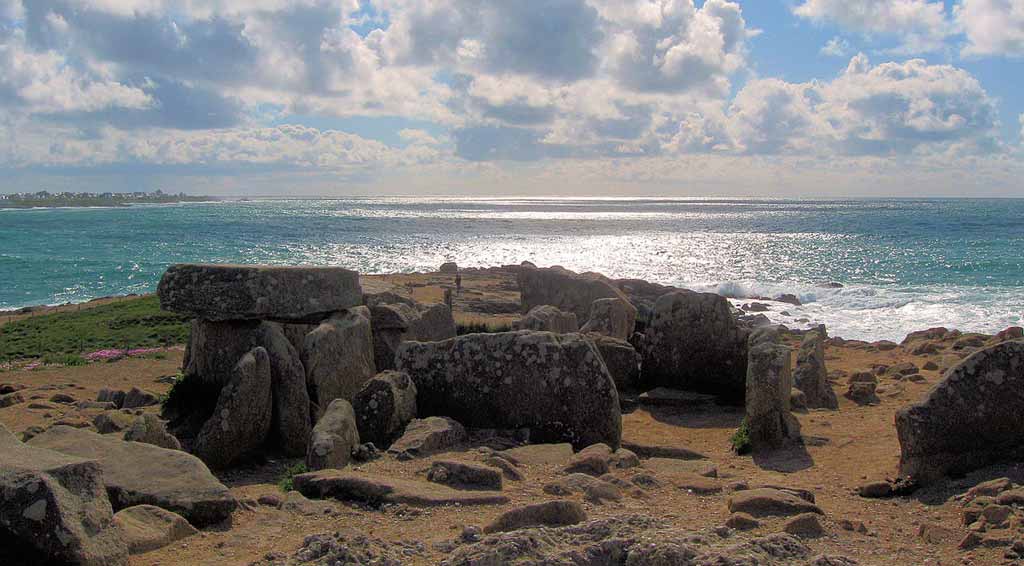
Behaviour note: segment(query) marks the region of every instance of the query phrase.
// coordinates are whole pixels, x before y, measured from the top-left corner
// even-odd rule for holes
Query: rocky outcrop
[[[645,384],[692,390],[721,396],[730,400],[742,400],[745,392],[747,355],[747,332],[735,323],[728,300],[719,295],[686,291],[676,291],[663,296],[655,303],[653,317],[645,333],[642,356],[643,362],[641,377]]]
[[[357,429],[355,415],[351,404],[344,399],[334,399],[313,429],[306,458],[307,467],[311,470],[317,470],[329,468],[339,469],[345,467],[350,462],[352,450],[361,443]]]
[[[593,341],[615,383],[618,392],[637,390],[640,377],[641,357],[629,342],[600,334],[588,334],[587,338]]]
[[[162,548],[179,540],[198,534],[199,531],[179,515],[158,507],[147,505],[139,505],[124,509],[115,514],[113,518],[113,524],[127,544],[131,554],[139,554]]]
[[[102,469],[96,461],[23,444],[14,437],[4,426],[0,425],[0,528],[5,542],[0,550],[0,562],[14,564],[69,564],[85,566],[124,566],[128,564],[128,547],[112,523],[112,509],[102,479]]]
[[[595,333],[623,340],[628,339],[632,334],[636,323],[637,309],[626,300],[619,298],[609,298],[595,300],[591,307],[589,320],[580,330],[585,333]]]
[[[400,370],[407,372],[416,385],[419,416],[440,415],[449,416],[470,427],[507,429],[530,428],[533,442],[569,442],[579,449],[601,441],[617,449],[621,438],[621,416],[614,382],[592,341],[579,334],[560,335],[546,332],[519,331],[493,334],[472,334],[441,342],[405,342],[399,349],[396,362]]]
[[[516,274],[521,296],[522,312],[526,313],[536,306],[551,305],[576,315],[577,320],[588,320],[593,302],[599,299],[616,298],[629,302],[626,296],[608,279],[598,274],[577,274],[561,267],[556,266],[548,268],[523,268]]]
[[[221,391],[215,409],[198,434],[192,452],[213,468],[225,468],[240,456],[262,445],[271,429],[272,415],[272,383],[270,359],[265,348],[258,347],[242,357],[236,365],[233,378]]]
[[[900,409],[896,416],[896,426],[901,448],[900,473],[928,483],[949,474],[958,475],[984,466],[991,462],[1024,457],[1024,421],[1020,418],[1024,411],[1024,342],[1005,342],[974,353],[947,372],[944,379],[934,386],[922,402]]]
[[[402,372],[388,371],[379,374],[366,383],[353,399],[352,404],[355,414],[360,441],[364,443],[372,443],[380,449],[385,449],[403,432],[406,426],[416,415],[416,387],[408,375]]]
[[[804,337],[797,355],[796,365],[793,374],[794,386],[805,394],[807,408],[817,408],[838,409],[838,401],[829,383],[824,351],[824,337],[816,331],[806,333]]]
[[[790,397],[793,381],[791,371],[791,349],[782,344],[778,330],[773,327],[763,327],[752,332],[749,341],[745,403],[748,433],[754,449],[779,447],[795,433],[795,421],[790,412]]]
[[[214,477],[204,463],[194,456],[180,451],[161,448],[144,443],[124,441],[111,435],[103,435],[66,426],[55,426],[29,440],[29,446],[52,450],[76,457],[96,460],[102,471],[102,480],[115,510],[142,504],[151,504],[180,514],[193,524],[200,527],[219,522],[227,518],[236,507],[236,502],[229,490]]]
[[[580,328],[575,314],[563,311],[551,305],[541,305],[531,308],[516,324],[516,329],[523,330],[545,331],[559,333],[566,333],[577,332]]]
[[[175,450],[181,450],[181,445],[177,438],[172,435],[167,431],[165,423],[155,414],[148,413],[137,417],[130,427],[125,432],[123,438],[127,441],[141,442],[164,448]]]
[[[306,375],[306,382],[312,402],[319,410],[314,414],[315,418],[335,399],[351,400],[354,396],[377,372],[374,359],[374,344],[369,311],[366,307],[356,307],[325,321],[306,336],[301,356]]]
[[[270,320],[285,322],[317,323],[334,313],[362,303],[362,295],[358,273],[337,267],[286,267],[239,265],[177,264],[168,268],[157,287],[162,309],[185,314],[209,321]]]

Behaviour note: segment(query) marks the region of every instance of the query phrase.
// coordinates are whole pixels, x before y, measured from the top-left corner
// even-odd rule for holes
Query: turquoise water
[[[766,200],[706,199],[666,200],[363,198],[335,200],[292,200],[141,206],[128,208],[0,210],[0,310],[44,303],[78,302],[101,296],[152,291],[167,264],[188,261],[340,265],[368,273],[432,270],[448,259],[467,267],[531,261],[539,265],[559,264],[575,270],[596,270],[614,277],[632,277],[743,296],[796,292],[805,306],[774,305],[770,317],[791,324],[802,318],[828,324],[834,334],[849,338],[898,339],[909,331],[937,324],[990,332],[1021,323],[1024,308],[1024,200]],[[821,289],[821,282],[842,282],[843,289]]]

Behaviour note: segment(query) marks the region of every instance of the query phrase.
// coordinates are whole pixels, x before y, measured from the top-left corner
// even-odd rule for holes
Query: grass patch
[[[741,455],[750,453],[752,449],[752,445],[749,433],[749,427],[746,418],[744,418],[736,432],[732,436],[730,439],[733,451],[737,454]]]
[[[189,330],[189,317],[160,310],[158,299],[155,295],[119,301],[75,312],[68,311],[31,317],[0,326],[0,360],[32,359],[83,353],[106,349],[149,348],[187,342]]]
[[[299,462],[289,466],[285,471],[277,486],[286,493],[294,490],[294,476],[309,472],[309,470],[304,462]]]
[[[456,325],[457,335],[461,335],[479,333],[498,333],[511,331],[511,326],[507,324],[478,322],[469,322],[467,323],[460,323]]]
[[[81,366],[86,365],[87,361],[81,356],[77,354],[60,354],[46,353],[42,359],[44,364],[51,365],[76,366]]]

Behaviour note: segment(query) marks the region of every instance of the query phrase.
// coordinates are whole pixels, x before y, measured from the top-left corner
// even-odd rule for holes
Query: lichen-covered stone
[[[360,304],[362,296],[358,273],[337,267],[288,267],[245,265],[177,264],[168,268],[158,286],[161,308],[211,321],[264,320],[317,323],[332,313]]]
[[[578,274],[561,267],[556,266],[548,268],[524,268],[518,271],[517,276],[523,312],[528,312],[536,306],[551,305],[568,312],[574,313],[579,321],[588,320],[592,305],[597,299],[616,298],[629,302],[625,294],[616,287],[612,281],[598,274],[589,273]]]
[[[516,323],[516,329],[523,330],[545,331],[559,333],[578,332],[579,324],[575,314],[563,311],[553,305],[540,305],[532,308]]]
[[[337,469],[343,468],[350,462],[352,450],[361,443],[356,424],[356,419],[351,404],[344,399],[334,399],[313,429],[306,457],[307,467],[311,470],[318,470],[330,468]]]
[[[352,403],[355,414],[361,442],[365,443],[370,442],[380,449],[386,449],[395,438],[402,434],[406,426],[416,415],[416,387],[408,375],[402,372],[388,371],[377,375],[364,385],[362,389],[354,396]]]
[[[792,389],[791,358],[791,349],[782,344],[778,330],[772,327],[762,327],[752,332],[749,342],[745,404],[748,433],[754,449],[778,447],[795,433],[795,422],[790,412],[790,393]]]
[[[816,331],[806,333],[804,337],[797,355],[796,365],[793,374],[794,386],[799,389],[805,394],[807,408],[817,408],[838,409],[838,400],[828,381],[828,374],[825,361],[824,346],[824,337]]]
[[[581,332],[601,334],[622,340],[626,340],[633,333],[637,316],[637,309],[624,298],[608,298],[595,300],[592,304],[589,319],[581,329]]]
[[[399,349],[396,362],[400,370],[407,372],[416,385],[419,416],[448,415],[469,427],[513,429],[530,428],[533,442],[569,442],[579,449],[601,441],[617,449],[621,439],[621,416],[614,382],[592,341],[579,334],[558,334],[543,332],[519,331],[503,333],[467,335],[441,342],[405,342]]]
[[[377,372],[374,360],[374,347],[370,321],[370,311],[365,307],[356,307],[339,314],[324,322],[306,336],[301,357],[306,375],[306,381],[312,404],[319,410],[313,414],[316,418],[335,399],[351,400],[354,396]]]
[[[978,351],[947,372],[945,378],[932,389],[923,401],[900,410],[896,416],[896,426],[901,448],[900,473],[929,483],[946,475],[958,475],[984,466],[991,462],[1016,458],[1024,455],[1024,364],[1024,342],[1010,341]]]

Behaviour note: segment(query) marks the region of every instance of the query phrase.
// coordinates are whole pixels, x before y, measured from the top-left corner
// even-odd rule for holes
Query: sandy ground
[[[957,550],[957,544],[967,532],[960,524],[960,506],[949,498],[978,482],[1003,475],[1024,476],[1024,471],[1014,467],[995,467],[909,497],[874,501],[857,496],[853,490],[865,481],[895,476],[900,452],[892,417],[900,407],[918,400],[941,378],[936,371],[922,371],[925,381],[918,383],[881,378],[880,383],[886,390],[877,406],[859,406],[842,397],[847,385],[842,377],[833,385],[840,400],[839,411],[814,410],[797,415],[808,443],[766,455],[738,456],[731,452],[729,439],[742,418],[742,409],[639,409],[623,417],[624,439],[635,442],[688,448],[702,453],[717,465],[722,486],[737,481],[811,489],[826,514],[826,536],[808,541],[813,550],[848,556],[868,565],[1014,564],[1002,558],[1003,549]],[[409,564],[435,564],[446,556],[432,545],[455,539],[466,525],[482,526],[513,505],[555,498],[542,492],[542,485],[560,476],[558,466],[523,466],[524,481],[505,481],[505,492],[513,502],[500,506],[415,509],[397,505],[379,511],[341,502],[330,502],[331,514],[307,516],[254,504],[259,495],[281,493],[276,484],[290,461],[271,460],[221,476],[244,505],[229,522],[160,550],[132,557],[132,565],[210,564],[247,565],[273,552],[291,555],[307,535],[351,529],[386,540],[414,540],[424,543],[424,553],[410,558]],[[59,390],[80,399],[93,399],[100,388],[137,386],[160,394],[168,388],[159,378],[176,373],[182,353],[170,352],[165,359],[135,359],[77,367],[0,373],[0,382],[27,384],[26,396],[42,403]],[[576,495],[592,518],[637,513],[659,516],[678,526],[697,530],[723,524],[728,515],[725,501],[729,492],[702,497],[667,485],[650,491],[635,490],[617,502],[591,503]],[[852,373],[883,364],[911,361],[919,366],[940,356],[912,356],[902,349],[880,352],[853,347],[829,346],[826,351],[829,371]],[[30,409],[26,403],[0,410],[0,422],[17,433],[30,426],[48,425],[61,420],[90,420],[94,413],[61,406],[48,409]],[[417,300],[438,300],[447,275],[393,276],[363,278],[368,291],[409,288]],[[387,457],[361,466],[364,471],[422,479],[431,459],[400,462]],[[463,285],[483,296],[515,297],[501,278],[463,276]],[[927,542],[917,535],[921,523],[938,524],[950,530],[939,542]],[[515,318],[510,314],[461,313],[459,317],[486,320]],[[767,520],[753,533],[764,534],[780,531],[782,520]],[[869,531],[863,534],[841,528],[842,520],[862,521]],[[476,294],[463,292],[455,306],[475,300]],[[454,456],[473,458],[469,446]]]

